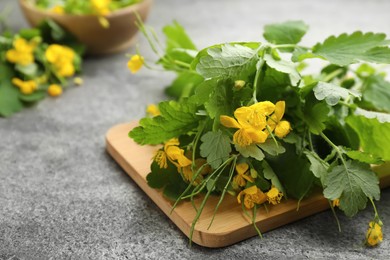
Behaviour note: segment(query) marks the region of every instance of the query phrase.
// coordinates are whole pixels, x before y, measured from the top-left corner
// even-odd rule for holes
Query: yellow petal
[[[239,175],[243,175],[244,173],[248,171],[249,167],[250,166],[246,163],[240,163],[236,165],[236,170]]]
[[[252,186],[243,190],[244,193],[246,194],[253,195],[257,193],[258,191],[258,190],[257,186],[253,185],[255,186]]]
[[[263,101],[252,105],[249,107],[252,109],[257,113],[262,115],[267,116],[273,113],[275,109],[275,105],[272,102],[268,101]]]
[[[251,135],[243,128],[235,132],[233,136],[233,143],[237,144],[242,147],[245,147],[251,145],[253,142]]]
[[[234,113],[234,115],[238,122],[241,127],[252,127],[252,125],[250,121],[253,118],[254,110],[248,107],[241,107],[237,109],[236,109]]]
[[[268,134],[263,131],[258,130],[251,128],[253,129],[245,129],[247,133],[250,137],[253,143],[264,143],[268,137]]]
[[[280,121],[276,126],[275,131],[275,135],[280,138],[283,138],[290,132],[291,128],[290,123],[287,121]]]
[[[277,122],[279,122],[283,117],[285,110],[285,101],[278,101],[275,105],[275,110],[274,114],[276,117],[277,118]]]
[[[233,118],[228,116],[223,115],[221,116],[220,117],[220,123],[224,126],[228,128],[240,128],[240,126],[237,121]]]

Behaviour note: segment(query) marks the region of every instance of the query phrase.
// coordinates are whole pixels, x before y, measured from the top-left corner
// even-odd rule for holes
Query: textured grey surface
[[[197,246],[189,248],[187,239],[105,152],[104,135],[111,126],[142,117],[145,105],[164,99],[163,88],[174,76],[145,70],[134,76],[127,71],[124,54],[98,58],[90,58],[85,62],[83,77],[86,83],[82,86],[70,89],[58,99],[49,99],[8,119],[0,119],[0,259],[202,259],[209,257],[213,259],[283,259],[287,258],[332,259],[390,259],[390,243],[386,236],[380,247],[373,249],[363,247],[362,242],[368,221],[372,218],[372,211],[370,207],[351,220],[340,216],[343,232],[338,234],[331,211],[324,212],[265,234],[262,240],[256,237],[226,248],[218,249],[209,249]],[[220,42],[261,39],[261,30],[265,23],[283,21],[289,19],[303,19],[312,27],[304,41],[307,45],[323,39],[326,35],[357,30],[385,32],[390,36],[390,1],[381,0],[361,1],[340,1],[336,0],[318,1],[307,0],[261,1],[257,0],[247,1],[198,1],[166,0],[155,3],[148,23],[158,29],[175,18],[184,25],[200,48]],[[377,205],[385,224],[383,229],[385,234],[390,234],[390,189],[383,191],[381,200]],[[8,4],[15,8],[8,22],[14,30],[26,25],[14,0],[0,0],[0,11]],[[140,38],[140,50],[148,57],[152,57],[144,39]]]

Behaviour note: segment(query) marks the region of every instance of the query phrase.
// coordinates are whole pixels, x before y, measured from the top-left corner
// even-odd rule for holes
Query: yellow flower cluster
[[[220,116],[220,121],[223,126],[230,128],[235,128],[239,129],[233,134],[233,142],[242,147],[250,146],[251,144],[264,143],[268,137],[270,133],[274,132],[277,137],[282,138],[286,136],[290,132],[291,128],[289,121],[282,120],[285,110],[285,101],[279,101],[275,104],[269,101],[265,101],[263,102],[259,102],[250,106],[241,107],[235,110],[234,115],[235,118],[224,115]]]
[[[274,185],[268,192],[264,193],[254,185],[241,191],[237,197],[238,203],[241,203],[242,196],[244,196],[244,203],[245,207],[249,209],[253,208],[255,204],[261,204],[267,201],[271,204],[275,205],[280,203],[282,196],[283,198],[283,193],[279,191]],[[238,189],[242,187],[246,186],[247,182],[253,183],[254,182],[253,178],[249,175],[249,165],[246,163],[241,163],[236,165],[236,169],[237,175],[233,178],[233,182],[232,184],[234,189]]]
[[[56,44],[52,44],[46,49],[45,54],[46,59],[53,65],[58,75],[65,77],[69,77],[74,75],[75,71],[74,62],[75,54],[73,50],[71,48],[64,46]]]
[[[109,14],[110,12],[109,6],[111,2],[111,0],[90,0],[91,7],[94,13],[94,14],[102,16]]]
[[[379,244],[383,239],[383,235],[381,227],[381,225],[376,222],[372,221],[369,224],[369,228],[366,235],[366,241],[367,245],[371,246],[375,246]]]
[[[33,53],[36,46],[36,42],[32,41],[28,41],[22,38],[18,38],[13,42],[13,46],[14,48],[7,51],[6,54],[6,58],[9,62],[25,66],[30,64],[34,61],[34,57]]]
[[[183,177],[188,181],[192,181],[194,172],[201,170],[199,175],[198,175],[196,180],[194,181],[194,185],[198,185],[203,179],[203,176],[211,172],[211,167],[208,165],[206,160],[201,158],[196,159],[194,165],[194,169],[192,169],[192,161],[184,155],[184,150],[179,147],[180,143],[179,143],[178,139],[175,138],[170,140],[165,143],[163,149],[157,151],[153,159],[159,166],[161,168],[168,169],[168,160],[177,167],[178,172],[183,174]]]
[[[25,94],[26,95],[32,94],[37,88],[37,82],[34,80],[32,80],[24,81],[18,78],[13,78],[12,80],[12,84],[19,88],[21,93]]]

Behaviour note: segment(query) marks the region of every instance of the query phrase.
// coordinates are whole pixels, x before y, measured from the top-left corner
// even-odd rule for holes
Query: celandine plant
[[[28,29],[23,29],[19,32],[14,34],[6,30],[0,36],[0,116],[9,116],[34,103],[44,98],[48,95],[55,97],[62,94],[63,88],[67,87],[68,83],[67,79],[75,75],[81,68],[81,55],[84,50],[84,46],[80,45],[72,36],[67,33],[53,21],[48,20],[42,23],[38,28]],[[75,78],[75,84],[79,85],[83,81],[79,78]]]
[[[176,71],[177,77],[166,91],[177,101],[165,101],[156,106],[148,107],[149,116],[141,119],[138,126],[128,135],[141,145],[162,145],[153,158],[147,181],[151,187],[163,190],[165,196],[176,201],[174,207],[182,200],[192,200],[200,194],[203,198],[192,225],[191,235],[209,196],[215,195],[220,197],[214,212],[218,211],[219,204],[228,194],[236,197],[244,212],[255,222],[257,207],[271,204],[277,206],[283,199],[292,198],[300,200],[310,195],[316,186],[321,188],[333,211],[336,206],[350,217],[366,207],[367,201],[373,205],[374,215],[369,224],[365,242],[372,247],[382,241],[382,224],[373,200],[380,200],[379,176],[370,169],[370,164],[381,164],[390,159],[390,83],[385,80],[385,74],[367,63],[389,64],[390,60],[389,42],[385,34],[357,32],[330,37],[312,47],[301,46],[299,42],[309,27],[302,22],[292,21],[264,26],[264,37],[269,43],[251,42],[236,42],[214,45],[198,51],[181,26],[177,23],[164,27],[163,31],[167,39],[165,50],[160,44],[152,29],[140,24],[140,28],[148,39],[152,48],[159,56],[158,62],[165,70]],[[327,63],[318,74],[305,74],[306,59],[319,58]],[[141,55],[133,55],[127,65],[134,74],[144,65],[149,66]],[[355,66],[349,65],[366,62]]]

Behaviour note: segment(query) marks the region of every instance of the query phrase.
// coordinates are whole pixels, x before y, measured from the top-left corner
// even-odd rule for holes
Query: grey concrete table
[[[286,258],[367,259],[390,259],[390,240],[386,237],[380,248],[368,249],[361,245],[372,212],[370,207],[351,220],[340,216],[343,232],[338,234],[334,220],[330,211],[315,215],[265,234],[263,239],[255,237],[229,247],[220,249],[209,249],[197,246],[188,247],[188,240],[105,152],[104,135],[111,126],[142,117],[146,105],[164,99],[163,88],[174,76],[145,70],[136,75],[130,75],[126,67],[127,60],[124,54],[88,59],[84,65],[84,85],[67,91],[61,98],[47,100],[8,119],[0,119],[0,259],[202,259],[209,257],[213,259],[282,259]],[[347,1],[329,0],[325,1],[299,0],[269,1],[237,1],[233,0],[207,1],[164,0],[155,2],[149,21],[157,30],[175,18],[182,23],[200,48],[214,43],[244,40],[261,40],[262,26],[267,23],[283,21],[289,19],[303,19],[312,27],[304,41],[307,45],[314,43],[329,35],[358,29],[390,33],[390,1],[381,0],[359,1]],[[388,236],[390,232],[390,189],[383,191],[381,200],[377,205],[385,224],[383,231]],[[0,11],[8,4],[14,8],[8,22],[14,30],[27,26],[14,0],[0,0]],[[140,50],[149,58],[153,57],[144,39],[140,38]],[[134,53],[135,49],[129,49],[128,53]]]

